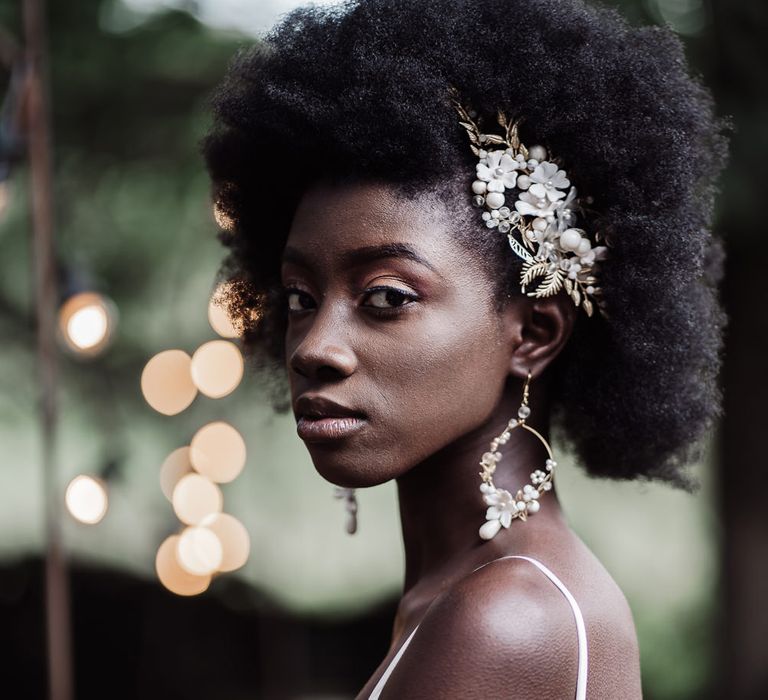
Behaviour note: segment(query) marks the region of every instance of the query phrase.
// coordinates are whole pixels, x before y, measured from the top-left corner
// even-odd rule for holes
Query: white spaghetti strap
[[[400,658],[408,646],[416,631],[419,625],[416,626],[394,657],[374,688],[369,697],[369,700],[377,700],[380,696],[385,684],[395,667]]]
[[[588,649],[585,624],[581,611],[574,597],[562,582],[554,573],[538,560],[522,555],[507,555],[498,559],[515,558],[524,559],[534,564],[553,582],[566,598],[570,605],[576,622],[578,642],[578,661],[577,682],[575,700],[586,700],[588,661]],[[474,570],[478,569],[492,562],[487,562]]]
[[[588,650],[585,623],[580,609],[575,599],[570,592],[555,574],[543,564],[537,560],[523,555],[507,555],[485,563],[473,570],[473,572],[499,559],[514,558],[524,559],[532,563],[543,572],[564,595],[571,607],[576,622],[578,642],[578,667],[575,700],[586,700],[588,660]],[[395,655],[369,696],[369,700],[378,700],[387,681],[412,639],[419,626],[417,625]]]

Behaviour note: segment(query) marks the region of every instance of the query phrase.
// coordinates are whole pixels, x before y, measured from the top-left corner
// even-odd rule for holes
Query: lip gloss
[[[366,422],[365,418],[352,416],[338,417],[329,417],[314,419],[304,416],[297,420],[297,433],[301,439],[307,442],[318,442],[336,440],[352,435],[362,428]]]

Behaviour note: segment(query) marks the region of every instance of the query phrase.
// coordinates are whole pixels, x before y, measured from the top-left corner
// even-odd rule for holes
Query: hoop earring
[[[355,494],[356,488],[342,487],[334,486],[334,498],[343,498],[345,503],[345,508],[347,516],[345,524],[346,532],[351,535],[357,531],[357,516],[358,506]]]
[[[479,534],[482,539],[490,541],[503,527],[507,529],[515,518],[525,522],[528,516],[538,512],[540,508],[539,497],[545,492],[551,490],[553,484],[554,468],[557,464],[553,458],[551,448],[543,436],[525,422],[531,413],[528,401],[531,374],[530,369],[524,386],[522,402],[518,410],[518,418],[510,420],[503,432],[490,442],[490,451],[483,454],[480,463],[483,469],[479,474],[482,480],[480,487],[485,504],[489,506],[486,512],[486,522],[479,528]],[[497,451],[499,446],[508,443],[512,429],[522,427],[535,435],[544,445],[548,454],[544,470],[536,470],[530,474],[531,483],[527,484],[513,496],[508,490],[495,488],[492,476],[502,455]]]

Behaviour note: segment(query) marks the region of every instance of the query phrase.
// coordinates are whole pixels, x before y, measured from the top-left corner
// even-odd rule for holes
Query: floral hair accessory
[[[451,88],[452,101],[460,116],[460,124],[467,130],[472,151],[480,159],[476,167],[476,178],[472,185],[473,205],[484,209],[482,217],[487,227],[506,234],[511,248],[524,262],[521,273],[521,290],[529,296],[548,297],[564,289],[577,307],[581,305],[590,317],[593,313],[593,298],[603,316],[608,316],[598,298],[602,292],[598,284],[598,262],[608,258],[606,245],[593,245],[584,229],[577,227],[577,214],[585,210],[565,170],[561,169],[558,158],[549,158],[545,146],[535,145],[528,148],[520,142],[518,135],[519,120],[511,122],[500,109],[497,114],[497,121],[504,131],[504,135],[482,133],[475,120],[477,113],[462,106],[455,88]],[[519,232],[521,241],[514,237],[514,231]],[[536,281],[534,290],[525,292]],[[594,239],[599,241],[599,232],[595,232]],[[511,191],[511,198],[507,199],[506,191]]]

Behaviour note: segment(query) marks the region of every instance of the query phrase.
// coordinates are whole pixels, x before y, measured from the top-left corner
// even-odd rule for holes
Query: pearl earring
[[[490,442],[490,451],[483,454],[480,463],[484,470],[480,474],[482,481],[480,488],[485,504],[489,506],[486,512],[486,522],[478,529],[481,539],[490,540],[503,528],[508,528],[515,517],[525,522],[528,516],[539,511],[540,507],[539,499],[541,494],[552,489],[555,463],[550,446],[542,435],[526,423],[526,419],[530,416],[531,410],[528,404],[529,386],[531,375],[530,369],[524,387],[522,402],[518,410],[518,418],[510,420],[503,432]],[[508,443],[512,429],[522,427],[535,435],[544,445],[548,454],[544,470],[536,470],[530,474],[531,483],[526,485],[513,496],[508,490],[495,488],[492,477],[498,462],[502,456],[497,450],[499,446]]]
[[[346,525],[346,531],[351,535],[357,531],[357,516],[358,506],[355,494],[356,488],[340,487],[336,486],[334,489],[334,498],[343,498],[345,502],[345,509],[347,514]]]

